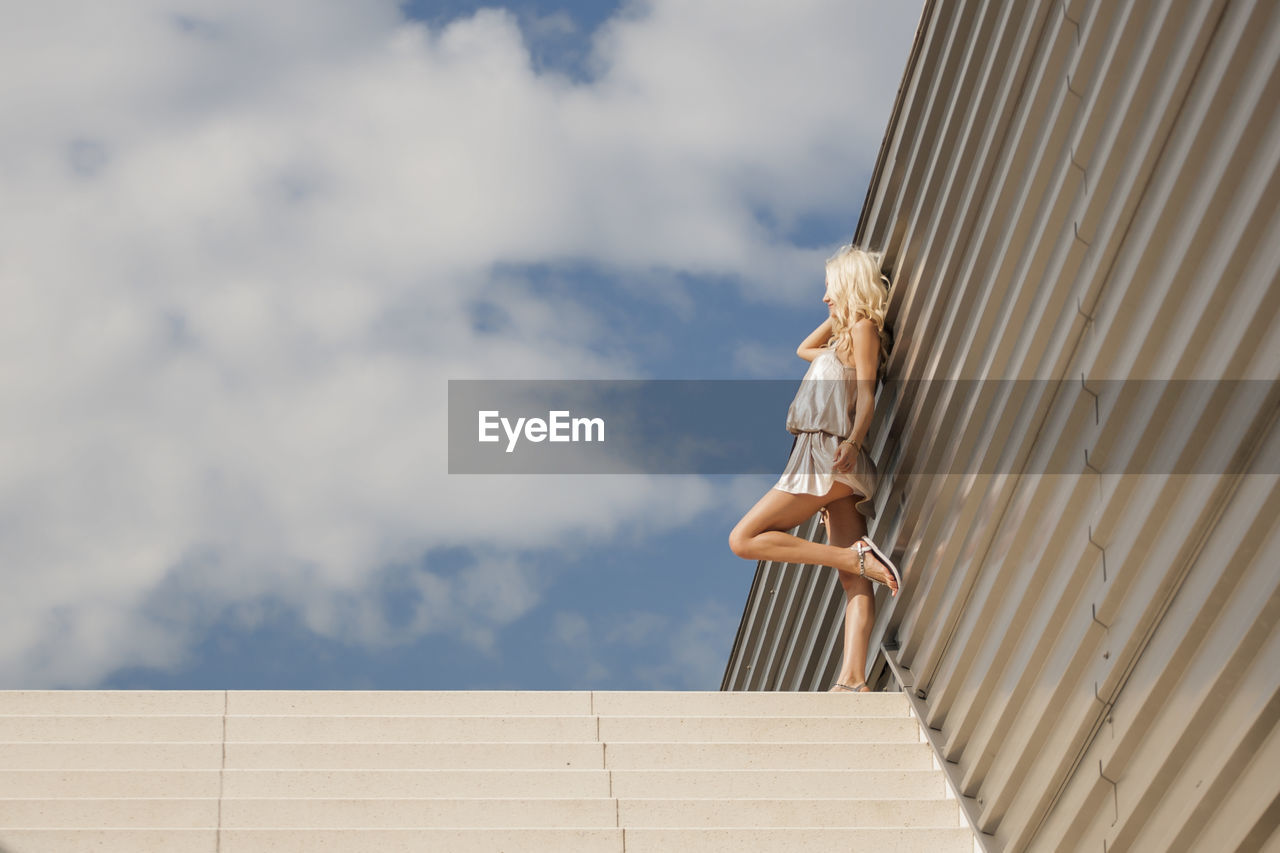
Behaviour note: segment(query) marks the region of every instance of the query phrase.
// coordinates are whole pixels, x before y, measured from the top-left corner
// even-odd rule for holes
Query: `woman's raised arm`
[[[830,316],[801,343],[797,350],[797,355],[803,359],[810,362],[820,354],[821,350],[830,338],[832,333],[832,321]]]

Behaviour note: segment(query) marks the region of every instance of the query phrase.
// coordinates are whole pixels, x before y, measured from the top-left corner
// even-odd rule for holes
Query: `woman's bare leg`
[[[850,573],[860,580],[858,555],[851,548],[809,541],[786,532],[807,520],[823,506],[852,495],[852,488],[838,481],[826,495],[794,494],[771,488],[740,520],[729,536],[730,547],[737,556],[749,559],[832,566],[843,574]],[[865,557],[867,576],[897,589],[892,576],[870,553]]]
[[[846,596],[844,615],[844,639],[842,663],[836,683],[852,686],[862,683],[865,678],[868,647],[875,614],[873,586],[870,581],[856,574],[840,572],[838,576]],[[832,502],[827,508],[827,528],[828,542],[833,545],[847,547],[867,533],[865,520],[856,509],[856,496],[850,496]]]

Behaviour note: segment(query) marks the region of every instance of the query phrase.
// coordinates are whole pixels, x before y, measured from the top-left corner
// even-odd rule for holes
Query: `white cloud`
[[[733,357],[735,366],[741,371],[751,376],[773,378],[780,378],[796,372],[800,366],[798,358],[793,350],[784,347],[764,345],[756,341],[747,340],[738,343],[734,348]]]
[[[575,611],[558,611],[552,617],[550,623],[550,639],[560,647],[553,655],[550,664],[564,677],[569,678],[574,689],[589,689],[604,682],[610,675],[609,668],[599,660],[597,645],[594,641],[591,625],[584,615]]]
[[[638,682],[652,689],[672,689],[718,690],[742,614],[719,600],[708,600],[697,605],[684,615],[684,619],[670,631],[666,639],[665,655],[653,663],[635,667],[635,676]]]
[[[674,271],[739,276],[744,297],[789,299],[823,256],[773,237],[750,213],[762,207],[783,224],[804,213],[858,209],[847,190],[872,161],[915,21],[871,3],[658,2],[633,8],[597,33],[589,84],[535,71],[515,16],[490,8],[436,30],[400,20],[395,1],[124,0],[109,4],[67,0],[20,5],[0,31],[0,289],[0,530],[6,595],[0,598],[0,685],[89,684],[122,664],[175,665],[195,633],[225,607],[248,608],[267,595],[295,604],[313,629],[365,643],[393,642],[429,630],[459,630],[481,648],[540,599],[540,582],[519,561],[523,549],[608,539],[626,518],[663,530],[719,501],[715,487],[694,480],[673,494],[664,478],[447,478],[444,382],[466,376],[533,377],[631,375],[634,365],[586,349],[608,331],[582,309],[537,298],[519,277],[494,278],[493,265],[583,260],[639,281]],[[472,573],[444,582],[422,572],[417,609],[395,626],[374,606],[374,582],[387,565],[410,563],[431,546],[487,544]],[[469,323],[468,302],[480,295],[501,301],[511,322],[501,339],[482,338]],[[176,576],[191,608],[184,621],[141,615]],[[542,20],[541,39],[564,32],[564,21]]]
[[[636,611],[622,616],[610,628],[606,636],[606,641],[631,646],[640,646],[651,642],[662,634],[669,621],[666,615],[648,611]]]
[[[553,638],[557,643],[571,647],[581,647],[588,644],[590,636],[590,627],[588,622],[582,614],[575,611],[560,611],[554,614],[551,624]]]
[[[615,676],[615,683],[630,684],[638,688],[714,690],[718,688],[741,615],[722,601],[708,600],[668,613],[640,610],[601,614],[593,621],[577,611],[558,611],[550,620],[550,638],[560,647],[553,658],[556,669],[577,687],[602,689],[605,679]],[[612,661],[615,673],[603,664],[603,660]]]

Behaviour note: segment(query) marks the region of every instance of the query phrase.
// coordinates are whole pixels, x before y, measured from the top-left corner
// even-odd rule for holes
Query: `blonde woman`
[[[832,566],[837,569],[846,595],[843,664],[833,690],[869,692],[865,677],[867,650],[874,618],[873,581],[886,585],[895,596],[903,584],[900,574],[887,555],[866,537],[866,518],[874,513],[873,500],[877,480],[875,466],[862,444],[873,418],[877,377],[887,351],[884,319],[888,301],[887,280],[880,271],[881,255],[846,245],[827,260],[824,300],[830,316],[798,347],[797,354],[811,363],[788,412],[786,428],[796,436],[789,460],[780,479],[741,519],[728,537],[732,552],[745,559]],[[814,543],[786,532],[823,510],[827,528],[827,544]]]

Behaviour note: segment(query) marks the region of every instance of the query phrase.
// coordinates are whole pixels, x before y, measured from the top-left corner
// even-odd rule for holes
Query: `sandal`
[[[859,563],[859,573],[862,577],[887,586],[884,582],[869,578],[865,572],[865,556],[869,551],[881,562],[897,583],[898,590],[890,590],[895,597],[902,586],[902,577],[896,565],[865,535],[851,546],[858,553]]]
[[[873,692],[867,683],[864,681],[856,685],[849,685],[838,682],[833,685],[833,688],[837,688],[850,692]]]

